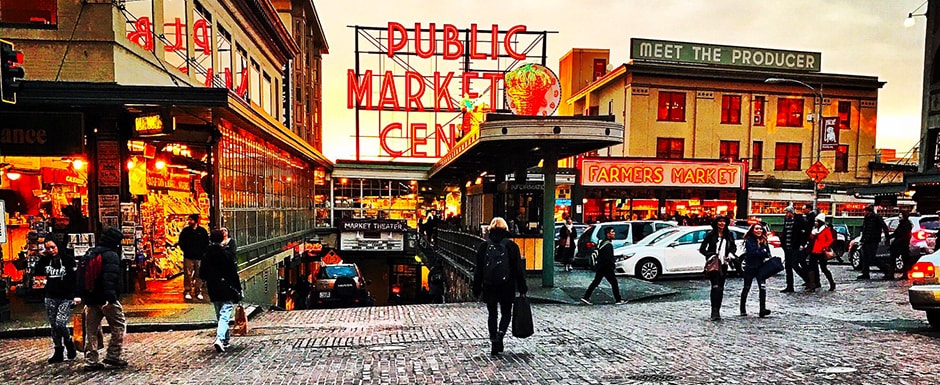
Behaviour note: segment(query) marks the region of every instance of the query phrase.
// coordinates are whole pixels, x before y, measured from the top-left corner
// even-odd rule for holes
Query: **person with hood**
[[[828,262],[825,253],[830,248],[833,241],[832,231],[826,224],[826,215],[823,213],[819,213],[814,220],[814,227],[810,234],[809,245],[810,262],[808,276],[808,285],[805,291],[814,291],[820,287],[820,281],[819,274],[821,269],[829,283],[829,291],[835,291],[835,283],[832,274],[827,266]]]
[[[596,289],[602,279],[606,279],[611,287],[616,305],[627,303],[621,299],[618,282],[615,273],[615,269],[614,252],[612,242],[615,235],[615,229],[612,227],[606,227],[602,230],[606,237],[596,247],[595,253],[597,252],[595,277],[580,300],[587,305],[593,305],[590,301],[590,297],[594,289]]]
[[[205,282],[209,296],[214,306],[216,318],[218,322],[215,339],[213,345],[218,352],[223,352],[230,347],[230,334],[229,323],[232,319],[235,304],[242,300],[242,289],[234,257],[222,244],[224,237],[222,230],[212,230],[209,236],[209,243],[198,273],[200,278]]]
[[[710,280],[711,286],[710,296],[711,306],[711,320],[716,321],[720,320],[720,310],[723,298],[723,293],[729,260],[735,257],[736,247],[733,234],[728,229],[728,218],[723,216],[716,216],[712,225],[712,230],[705,236],[704,240],[699,249],[700,253],[705,257],[706,265],[711,258],[718,258],[720,263],[721,269],[716,273],[711,273],[706,276]]]
[[[81,268],[76,278],[78,297],[76,301],[84,304],[84,371],[94,371],[103,369],[105,365],[122,368],[129,364],[122,358],[123,342],[126,330],[126,318],[119,300],[120,291],[123,286],[119,255],[117,251],[123,238],[122,231],[109,226],[101,234],[100,245],[88,250],[79,264],[86,269],[100,269],[91,291],[86,287],[84,273]],[[99,362],[99,353],[97,349],[99,345],[98,334],[92,331],[100,330],[102,317],[107,319],[111,335],[109,340],[105,359]],[[102,257],[96,262],[98,254]]]
[[[482,299],[486,304],[488,312],[488,327],[491,343],[491,355],[497,355],[503,351],[503,340],[511,320],[513,301],[517,292],[524,296],[527,292],[527,286],[525,278],[525,267],[518,247],[510,237],[507,221],[500,217],[495,217],[490,221],[488,239],[480,245],[477,251],[472,288],[473,295]],[[497,324],[498,314],[497,309],[502,314]]]
[[[807,227],[802,215],[796,215],[794,206],[790,205],[785,208],[785,214],[783,226],[783,230],[780,234],[781,247],[784,251],[785,257],[786,287],[780,292],[785,293],[790,293],[794,292],[794,272],[801,278],[805,285],[809,285],[806,271],[802,265],[801,261],[805,260],[803,253],[803,247],[806,242],[806,233],[804,229]]]
[[[747,316],[746,305],[747,297],[753,282],[756,278],[759,288],[759,317],[762,318],[770,314],[770,310],[766,310],[766,284],[764,279],[758,277],[759,268],[765,261],[771,257],[769,245],[766,235],[765,230],[761,224],[757,223],[752,226],[745,235],[744,240],[745,254],[743,260],[743,276],[744,284],[741,295],[740,304],[740,316]]]
[[[45,240],[44,244],[45,250],[34,267],[35,274],[46,276],[45,296],[44,303],[52,333],[52,339],[54,346],[54,354],[46,362],[50,364],[63,362],[65,357],[63,353],[67,351],[68,360],[76,359],[77,354],[68,325],[74,304],[75,274],[75,260],[70,254],[66,254],[66,250],[60,249],[58,244],[50,237]]]
[[[223,237],[223,241],[220,243],[223,247],[230,255],[236,261],[237,251],[237,245],[235,240],[231,237],[229,229],[226,227],[221,227],[220,229],[222,232]]]

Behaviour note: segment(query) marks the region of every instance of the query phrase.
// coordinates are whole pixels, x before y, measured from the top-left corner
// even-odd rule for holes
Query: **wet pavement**
[[[235,338],[232,350],[218,354],[212,347],[212,329],[133,333],[126,338],[127,368],[85,374],[78,363],[44,364],[51,350],[48,338],[0,339],[0,376],[6,383],[82,383],[257,384],[261,383],[370,384],[932,384],[940,383],[940,364],[935,357],[940,348],[940,333],[929,329],[921,312],[912,311],[906,301],[906,282],[854,281],[855,273],[845,266],[835,266],[837,289],[833,292],[781,294],[782,276],[771,280],[768,304],[773,313],[766,318],[736,316],[741,279],[735,277],[728,282],[722,322],[710,322],[706,281],[672,279],[654,284],[677,293],[673,295],[638,298],[625,305],[577,305],[557,303],[534,303],[536,334],[526,339],[507,337],[505,353],[491,357],[485,323],[485,307],[478,303],[263,312],[252,319],[248,336]],[[757,294],[751,296],[750,310],[757,312]],[[566,274],[575,281],[577,274],[559,272],[559,285]],[[561,293],[576,289],[573,281]],[[610,293],[605,283],[598,291]]]

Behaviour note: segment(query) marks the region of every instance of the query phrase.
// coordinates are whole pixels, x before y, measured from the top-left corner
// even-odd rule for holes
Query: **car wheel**
[[[857,247],[856,249],[850,251],[849,260],[854,270],[859,271],[861,270],[861,258],[860,251]]]
[[[940,310],[927,310],[926,313],[927,319],[932,328],[936,329],[940,329]]]
[[[650,281],[656,280],[662,274],[662,270],[661,266],[657,260],[651,258],[647,258],[637,263],[636,267],[636,271],[638,278],[645,280]]]

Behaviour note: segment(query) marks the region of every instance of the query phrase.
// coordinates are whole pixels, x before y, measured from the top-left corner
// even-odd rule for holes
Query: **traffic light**
[[[25,70],[20,66],[24,60],[24,56],[22,52],[14,49],[14,45],[10,41],[0,40],[0,45],[2,45],[2,53],[0,53],[0,72],[2,72],[2,86],[0,86],[0,98],[4,103],[16,104],[16,93],[19,87],[19,80],[25,77]]]

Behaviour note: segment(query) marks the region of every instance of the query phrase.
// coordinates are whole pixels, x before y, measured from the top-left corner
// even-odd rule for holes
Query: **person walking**
[[[909,218],[909,213],[902,210],[899,214],[899,218],[897,227],[890,237],[890,246],[889,244],[890,256],[888,270],[886,270],[885,279],[894,279],[894,262],[900,257],[903,262],[901,273],[903,277],[913,264],[910,255],[910,243],[912,236],[912,231],[913,225]]]
[[[821,270],[826,277],[829,283],[829,291],[835,291],[835,283],[832,274],[828,268],[828,260],[825,254],[830,248],[833,241],[832,231],[826,223],[826,215],[823,213],[819,213],[814,220],[814,227],[811,233],[809,243],[810,262],[808,276],[808,286],[805,291],[814,291],[820,287],[820,279],[819,274]]]
[[[208,237],[210,242],[207,247],[204,259],[200,265],[198,273],[200,278],[205,282],[210,299],[213,304],[218,324],[213,345],[218,352],[223,352],[230,348],[230,334],[229,323],[232,319],[235,304],[242,299],[242,289],[234,257],[222,244],[224,237],[222,230],[213,230]]]
[[[188,225],[181,230],[177,243],[183,252],[184,288],[184,300],[192,300],[194,296],[199,300],[205,299],[202,294],[203,284],[198,275],[199,268],[209,242],[207,230],[199,225],[200,218],[199,214],[191,214],[188,218]]]
[[[805,242],[805,230],[806,225],[802,215],[796,215],[794,207],[791,205],[785,208],[785,214],[783,226],[783,230],[780,234],[781,247],[784,251],[785,257],[786,287],[780,292],[785,293],[790,293],[794,292],[794,273],[801,278],[805,285],[807,282],[807,275],[800,261],[804,259],[802,255]]]
[[[511,240],[506,221],[500,217],[494,217],[490,222],[487,240],[480,245],[477,251],[472,288],[472,294],[476,297],[480,297],[487,307],[488,315],[487,324],[491,342],[491,355],[497,355],[503,351],[504,347],[503,340],[511,320],[513,301],[517,292],[524,296],[528,290],[525,278],[525,269],[518,246]]]
[[[63,362],[65,357],[71,360],[76,358],[77,354],[68,325],[74,305],[75,273],[75,261],[72,256],[65,253],[52,238],[47,238],[44,243],[45,250],[35,265],[34,270],[37,274],[46,276],[45,294],[44,303],[51,330],[54,352],[52,356],[46,361],[50,364]]]
[[[572,271],[572,262],[576,241],[576,232],[574,228],[570,217],[565,219],[565,224],[559,229],[559,246],[557,249],[561,255],[561,258],[564,264],[565,271]]]
[[[890,237],[888,228],[881,216],[876,213],[873,205],[867,205],[864,210],[865,214],[861,229],[861,248],[862,254],[860,262],[862,274],[857,277],[858,280],[866,279],[870,279],[870,266],[875,260],[877,249],[881,241],[882,232],[887,240]]]
[[[744,285],[741,293],[740,306],[740,316],[747,316],[746,305],[747,297],[753,282],[756,278],[758,284],[759,292],[759,317],[763,318],[772,312],[766,309],[766,287],[765,280],[758,277],[758,272],[760,267],[765,261],[771,257],[770,249],[767,240],[765,230],[762,225],[758,223],[751,226],[744,238],[745,254],[743,260],[743,275]]]
[[[612,239],[613,241],[615,234],[615,229],[612,227],[605,227],[603,231],[605,238],[596,247],[597,259],[596,257],[595,276],[593,280],[582,297],[581,302],[592,306],[590,299],[592,293],[597,287],[602,279],[606,279],[611,287],[616,304],[623,304],[627,302],[622,300],[617,279],[616,280]]]
[[[222,232],[223,237],[223,241],[220,243],[223,247],[230,255],[234,259],[232,260],[237,260],[237,245],[235,241],[231,236],[228,227],[221,227],[220,229]]]
[[[728,265],[728,261],[735,256],[736,248],[734,237],[728,229],[728,218],[721,216],[716,216],[713,222],[711,231],[706,235],[704,240],[699,249],[700,253],[705,256],[706,265],[710,259],[719,258],[721,268],[718,272],[706,274],[711,284],[710,296],[711,304],[711,320],[716,321],[720,320],[720,310],[723,298],[723,294]]]
[[[120,368],[128,366],[128,362],[122,359],[124,337],[126,330],[126,318],[119,300],[120,291],[123,286],[118,250],[123,236],[121,231],[110,226],[104,230],[100,238],[100,245],[89,250],[79,264],[85,267],[77,272],[78,296],[75,300],[84,304],[84,363],[83,371],[96,371],[104,368],[104,364]],[[110,328],[110,334],[105,359],[99,362],[98,342],[98,333],[92,331],[100,330],[102,318],[106,319]],[[85,277],[94,276],[86,274],[89,269],[93,271],[101,270],[95,279],[93,287],[89,290]]]

